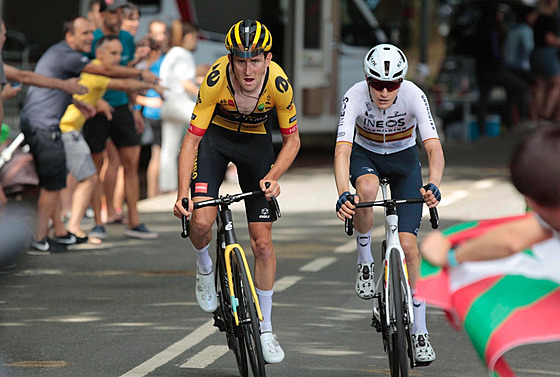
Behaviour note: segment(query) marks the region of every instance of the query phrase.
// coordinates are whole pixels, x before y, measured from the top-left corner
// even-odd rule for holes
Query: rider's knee
[[[255,257],[256,258],[262,260],[267,260],[272,258],[273,256],[273,249],[271,240],[267,239],[258,240],[260,239],[258,239],[253,242],[253,250]]]
[[[190,229],[191,233],[197,234],[200,235],[205,234],[211,230],[213,223],[213,221],[208,221],[204,219],[198,219],[193,217],[191,220],[190,225]]]
[[[358,194],[360,197],[361,201],[370,201],[375,200],[376,197],[378,192],[378,186],[379,188],[378,182],[374,182],[370,180],[366,181],[364,181],[360,184],[358,186]]]

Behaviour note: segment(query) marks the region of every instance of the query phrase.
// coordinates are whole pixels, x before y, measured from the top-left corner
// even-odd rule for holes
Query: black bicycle
[[[410,332],[414,321],[413,302],[405,255],[398,236],[398,224],[397,205],[407,204],[424,203],[424,198],[404,199],[390,199],[387,194],[388,178],[382,178],[380,184],[383,200],[356,204],[356,208],[380,206],[385,208],[385,238],[382,243],[382,252],[384,272],[380,275],[377,281],[373,303],[372,326],[382,334],[384,349],[387,354],[390,368],[391,377],[408,377],[408,369],[424,365],[416,362],[412,350],[411,336]],[[433,230],[439,226],[439,218],[436,208],[430,208],[430,220]],[[353,234],[353,219],[345,218],[345,231],[349,236]]]
[[[260,323],[262,315],[252,276],[243,249],[238,243],[233,224],[232,210],[228,207],[233,203],[258,195],[264,195],[262,190],[222,196],[218,198],[194,203],[194,210],[209,206],[218,206],[216,250],[216,287],[219,306],[214,313],[214,324],[220,331],[225,332],[228,346],[234,353],[240,374],[244,377],[249,376],[249,367],[254,377],[266,377],[265,366],[260,339]],[[275,197],[270,202],[273,217],[280,218],[281,214]],[[183,231],[180,235],[186,239],[189,235],[189,222],[184,215],[182,221]],[[184,208],[188,208],[188,198],[182,198],[182,204]]]

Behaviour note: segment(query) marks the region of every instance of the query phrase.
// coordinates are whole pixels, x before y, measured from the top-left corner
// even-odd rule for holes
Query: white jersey
[[[433,139],[439,139],[426,94],[416,85],[410,81],[404,80],[400,88],[394,103],[387,110],[380,110],[370,98],[368,85],[365,80],[355,84],[345,94],[342,104],[340,119],[338,126],[337,143],[355,143],[375,153],[382,154],[396,153],[415,145],[417,128],[423,142]]]

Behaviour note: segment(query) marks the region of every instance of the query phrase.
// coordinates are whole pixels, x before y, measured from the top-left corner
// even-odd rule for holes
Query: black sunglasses
[[[376,80],[371,78],[367,78],[367,82],[370,87],[377,91],[382,91],[385,87],[389,93],[390,92],[397,90],[401,85],[403,80],[401,78],[397,81],[384,81]]]

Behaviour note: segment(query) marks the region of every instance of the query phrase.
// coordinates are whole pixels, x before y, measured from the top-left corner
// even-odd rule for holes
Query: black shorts
[[[98,114],[92,118],[86,121],[83,130],[83,134],[89,146],[92,153],[99,153],[105,150],[105,143],[110,138],[117,147],[135,146],[140,145],[140,141],[141,135],[137,133],[134,122],[134,119],[128,105],[122,105],[114,108],[112,120],[109,121],[103,114]]]
[[[66,187],[67,169],[65,152],[60,130],[44,130],[22,127],[22,131],[25,136],[26,142],[29,146],[34,160],[35,166],[39,180],[39,186],[44,189],[50,191],[60,190]]]
[[[200,142],[197,158],[192,174],[191,193],[192,197],[199,196],[218,197],[219,189],[224,179],[228,164],[232,162],[236,165],[240,188],[243,192],[252,191],[260,189],[259,182],[270,170],[274,162],[274,153],[271,136],[267,134],[263,135],[243,134],[224,129],[211,124]],[[248,222],[273,222],[272,218],[269,203],[264,196],[255,196],[244,200]]]
[[[391,191],[391,197],[395,199],[402,199],[421,198],[420,189],[422,186],[422,177],[417,148],[416,146],[411,147],[402,151],[390,154],[380,154],[374,153],[354,143],[352,150],[350,161],[350,180],[353,186],[356,187],[356,180],[361,176],[367,174],[375,174],[378,178],[388,177]],[[406,204],[397,206],[399,220],[398,224],[400,232],[405,232],[417,235],[421,221],[423,204]]]
[[[159,119],[144,118],[145,123],[151,128],[152,136],[152,143],[150,144],[155,144],[161,147],[162,141],[162,126],[161,128],[162,121]]]

